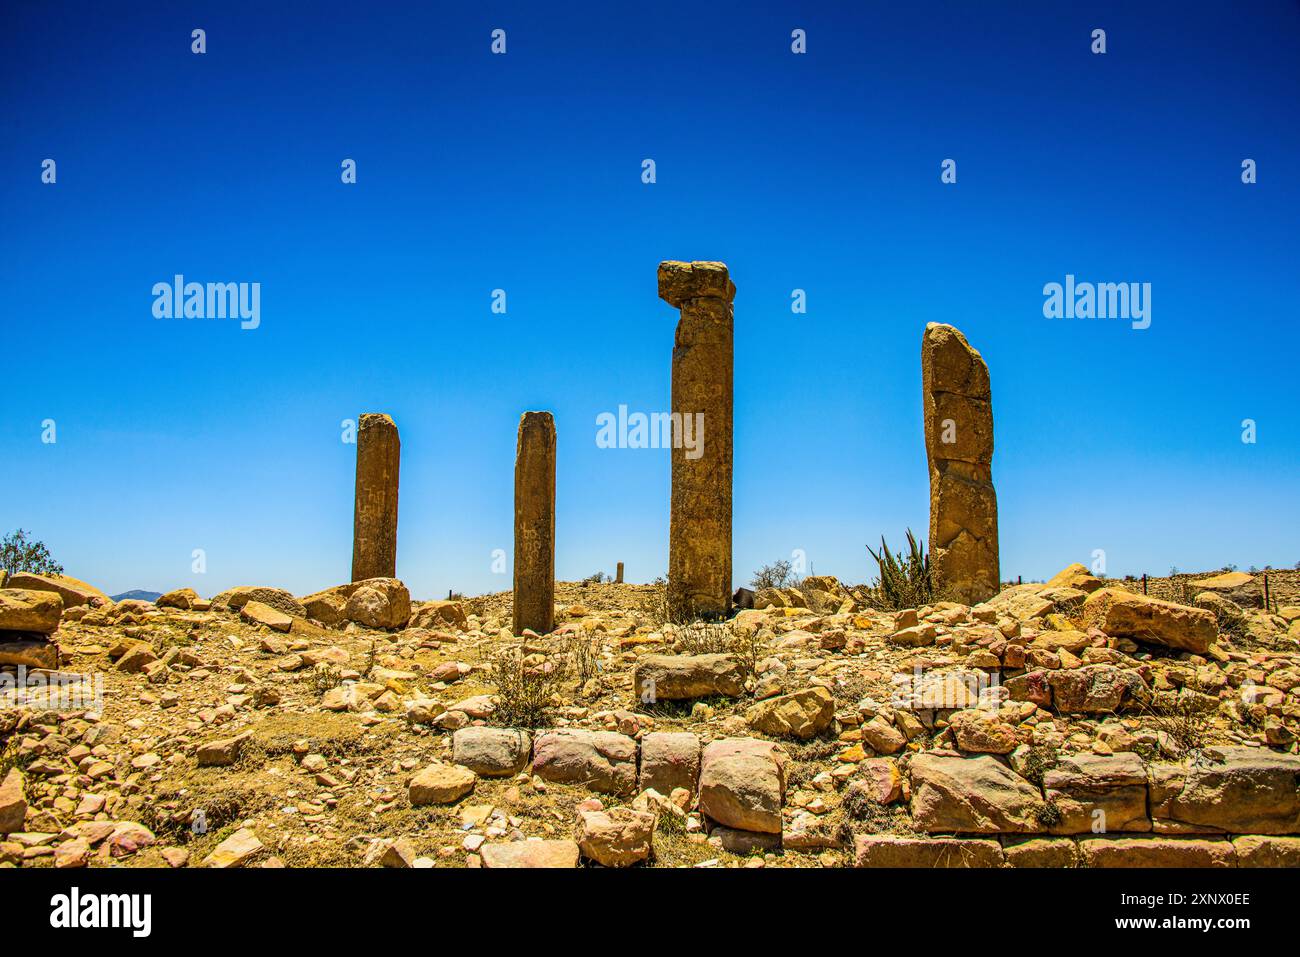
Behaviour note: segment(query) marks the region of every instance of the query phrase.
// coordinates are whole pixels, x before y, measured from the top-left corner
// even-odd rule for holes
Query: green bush
[[[906,532],[909,549],[905,552],[891,553],[882,535],[880,553],[866,546],[879,569],[878,578],[871,587],[870,603],[880,610],[896,610],[914,608],[933,603],[941,597],[926,553],[910,529]]]

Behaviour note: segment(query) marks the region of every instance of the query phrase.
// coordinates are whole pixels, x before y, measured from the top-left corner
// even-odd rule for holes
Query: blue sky
[[[0,308],[8,383],[0,429],[0,532],[26,527],[73,573],[111,591],[276,583],[302,594],[349,578],[355,446],[342,443],[340,422],[367,410],[391,413],[403,436],[398,573],[419,597],[508,589],[511,576],[491,572],[492,549],[511,549],[514,434],[522,410],[553,410],[558,432],[557,576],[569,580],[625,562],[629,581],[650,581],[667,567],[669,453],[596,447],[598,413],[667,410],[675,312],[655,294],[660,259],[723,259],[736,282],[734,580],[800,548],[815,571],[861,582],[872,573],[864,545],[928,526],[918,351],[927,321],[955,323],[988,360],[993,384],[1003,577],[1041,577],[1104,548],[1109,575],[1300,561],[1296,387],[1300,130],[1300,4],[934,3],[563,4],[6,3],[0,35]],[[151,288],[179,272],[191,280],[261,282],[261,326],[153,318]],[[1152,283],[1152,325],[1043,318],[1043,286],[1070,273],[1082,280]],[[507,54],[489,52],[492,29],[507,30]],[[807,54],[790,52],[792,29],[807,30]],[[339,182],[344,158],[357,160],[357,184]],[[1241,183],[1242,159],[1257,160],[1258,183]],[[190,53],[193,28],[207,30],[207,53]],[[957,184],[939,182],[945,158],[957,160]],[[1107,54],[1089,52],[1096,27],[1107,30]],[[494,288],[507,290],[507,314],[490,312]],[[794,288],[807,290],[807,314],[790,312]],[[57,160],[57,183],[41,184],[43,159]],[[1257,443],[1241,442],[1243,418],[1257,421]],[[657,183],[640,182],[644,158],[656,160]],[[207,573],[191,573],[193,549],[206,552]],[[57,442],[41,442],[44,420],[56,421]]]

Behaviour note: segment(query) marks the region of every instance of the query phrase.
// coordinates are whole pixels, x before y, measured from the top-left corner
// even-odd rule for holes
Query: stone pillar
[[[513,629],[517,636],[526,628],[544,635],[554,628],[554,555],[556,435],[552,414],[548,412],[526,412],[521,416],[518,431],[515,478]]]
[[[355,487],[354,542],[352,565],[352,581],[379,577],[396,578],[396,541],[397,537],[400,442],[398,431],[392,419],[386,414],[361,414],[357,434],[357,461]]]
[[[669,612],[675,619],[714,618],[729,613],[731,591],[733,436],[733,302],[735,289],[724,263],[663,261],[658,267],[659,297],[680,310],[673,351],[671,404],[674,432],[671,459],[672,480],[668,585]]]
[[[947,598],[970,605],[995,595],[1000,587],[996,496],[990,472],[994,445],[989,372],[979,352],[971,348],[960,331],[950,325],[929,323],[923,336],[922,363],[924,422],[930,482],[929,548],[932,569]]]
[[[615,582],[620,584],[624,582],[624,562],[617,562]]]

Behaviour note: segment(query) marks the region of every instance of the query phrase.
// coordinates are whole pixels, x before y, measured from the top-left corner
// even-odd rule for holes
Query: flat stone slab
[[[1127,838],[1085,837],[1078,840],[1082,866],[1097,868],[1216,868],[1236,866],[1236,853],[1232,843],[1225,839],[1214,839],[1167,837],[1137,837]]]
[[[1004,845],[1003,851],[1006,862],[1009,866],[1023,868],[1068,868],[1078,866],[1079,856],[1077,844],[1072,838],[1033,838],[1015,843],[1008,843]]]
[[[563,729],[539,734],[535,741],[533,766],[534,774],[550,782],[579,784],[603,793],[629,794],[635,791],[637,776],[637,745],[631,737],[614,732],[602,732],[574,729]]]
[[[702,655],[645,655],[634,667],[634,693],[640,701],[650,703],[659,700],[686,700],[717,695],[737,698],[744,693],[744,668],[739,658],[730,654],[706,654]]]
[[[1232,840],[1236,854],[1238,867],[1275,867],[1300,868],[1300,837],[1289,837],[1254,835],[1243,835]]]
[[[525,840],[507,843],[483,845],[480,852],[484,868],[573,868],[578,866],[580,852],[578,844],[571,840]]]
[[[1044,797],[1060,811],[1060,820],[1049,827],[1053,834],[1077,834],[1151,831],[1151,824],[1147,811],[1147,768],[1141,758],[1129,751],[1109,756],[1082,753],[1063,755],[1057,765],[1046,772],[1043,778]]]
[[[1039,790],[1000,761],[990,756],[966,757],[923,752],[915,756],[910,764],[913,825],[925,832],[990,834],[1039,832],[1046,829],[1043,815],[1045,803]]]
[[[1277,835],[1300,833],[1300,756],[1260,748],[1238,747],[1207,747],[1197,758],[1180,765],[1151,765],[1149,770],[1150,812],[1157,829],[1172,830]]]
[[[856,867],[913,868],[982,868],[1001,867],[1004,861],[1002,848],[996,840],[985,839],[933,838],[912,838],[893,835],[881,834],[877,835],[860,835],[855,839],[854,858]]]
[[[249,828],[241,828],[220,843],[214,851],[202,861],[201,866],[215,868],[230,868],[239,867],[251,857],[262,850],[264,846],[253,830]]]

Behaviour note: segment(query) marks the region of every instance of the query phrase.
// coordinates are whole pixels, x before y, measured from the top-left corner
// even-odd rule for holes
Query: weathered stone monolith
[[[616,568],[616,575],[615,579],[616,583],[624,583],[624,562],[618,562]]]
[[[924,422],[930,481],[930,513],[929,540],[931,563],[940,586],[952,600],[972,604],[988,599],[999,591],[997,504],[990,471],[994,445],[989,372],[979,352],[971,348],[960,331],[950,325],[929,323],[923,336],[922,359]]]
[[[367,413],[360,416],[356,440],[357,448],[352,575],[353,582],[374,578],[393,578],[396,574],[396,552],[400,447],[398,431],[392,419],[386,414]]]
[[[515,477],[515,527],[513,618],[514,633],[519,636],[525,628],[540,634],[550,633],[554,626],[554,554],[556,434],[553,418],[550,412],[526,412],[521,416],[518,431]]]
[[[731,592],[733,440],[733,302],[735,289],[724,263],[663,261],[658,268],[659,297],[680,310],[673,353],[671,403],[673,435],[668,594],[669,613],[678,620],[724,616],[729,610]]]

